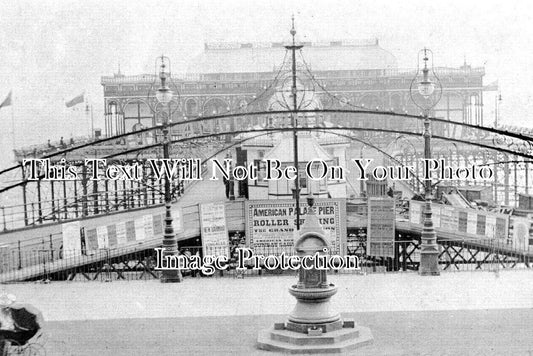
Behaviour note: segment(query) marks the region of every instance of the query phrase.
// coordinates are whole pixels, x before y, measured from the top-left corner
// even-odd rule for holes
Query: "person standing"
[[[230,183],[228,179],[224,176],[223,175],[223,180],[225,187],[225,194],[227,199],[229,199],[230,185]]]

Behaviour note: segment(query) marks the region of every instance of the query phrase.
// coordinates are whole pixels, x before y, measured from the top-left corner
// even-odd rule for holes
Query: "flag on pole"
[[[6,98],[4,100],[0,105],[0,108],[10,106],[12,103],[12,91],[10,91]]]
[[[84,93],[82,93],[69,101],[65,103],[66,107],[68,108],[72,107],[76,105],[84,102]]]

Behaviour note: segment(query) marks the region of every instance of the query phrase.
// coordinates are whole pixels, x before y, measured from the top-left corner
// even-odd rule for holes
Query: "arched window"
[[[132,132],[135,124],[141,124],[145,127],[153,127],[153,120],[154,120],[152,111],[148,105],[144,101],[138,100],[132,100],[125,105],[124,110],[124,128],[125,132]]]
[[[106,115],[106,136],[110,136],[117,135],[123,133],[123,124],[124,126],[123,118],[118,105],[116,101],[112,101],[108,103]]]
[[[196,100],[192,99],[188,99],[186,102],[185,107],[186,116],[190,117],[193,116],[197,116],[198,114],[198,108]]]

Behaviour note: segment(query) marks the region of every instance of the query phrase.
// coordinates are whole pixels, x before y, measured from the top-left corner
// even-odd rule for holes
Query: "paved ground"
[[[287,292],[287,287],[297,279],[291,276],[269,276],[240,279],[226,278],[189,278],[179,284],[162,284],[155,280],[124,282],[54,282],[48,285],[35,283],[2,285],[0,291],[16,294],[19,300],[29,302],[41,309],[47,322],[46,329],[48,355],[179,355],[272,354],[258,351],[254,347],[257,331],[271,326],[274,321],[281,321],[294,305],[295,301]],[[371,327],[376,344],[360,350],[357,355],[533,355],[533,273],[529,271],[505,271],[498,274],[486,272],[447,273],[437,277],[422,277],[412,274],[337,275],[329,278],[340,287],[332,305],[345,316],[353,317],[358,324]]]
[[[271,355],[275,353],[258,350],[254,347],[258,330],[265,328],[282,319],[280,315],[187,318],[123,319],[88,321],[50,322],[47,326],[49,334],[48,348],[54,348],[52,355],[110,355],[114,356],[141,355]],[[349,313],[342,315],[355,318],[359,324],[370,327],[374,337],[374,344],[357,350],[356,355],[400,355],[404,356],[435,355],[533,355],[533,309],[510,309],[501,310],[406,312]],[[59,342],[59,335],[67,342]]]

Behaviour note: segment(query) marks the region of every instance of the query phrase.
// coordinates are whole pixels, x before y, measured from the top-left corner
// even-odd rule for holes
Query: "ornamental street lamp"
[[[424,118],[424,158],[427,160],[431,159],[431,136],[429,115],[430,111],[438,102],[442,95],[442,87],[438,78],[433,70],[433,53],[428,49],[425,48],[419,52],[418,59],[418,67],[417,74],[411,83],[410,90],[410,96],[413,101],[419,108],[423,110]],[[432,192],[432,184],[428,172],[424,172],[428,179],[424,179],[424,195],[425,203],[423,225],[423,229],[421,237],[421,245],[419,275],[439,275],[438,256],[439,253],[436,234],[433,223],[431,206]],[[420,79],[420,62],[421,54],[423,61],[422,76]],[[417,90],[415,91],[413,87],[417,81]],[[431,56],[430,68],[428,62]]]
[[[163,156],[166,161],[170,158],[170,137],[169,133],[171,118],[171,113],[170,102],[172,101],[174,93],[167,87],[166,81],[170,76],[170,62],[169,57],[163,56],[157,58],[156,65],[159,61],[159,77],[161,84],[156,93],[156,99],[162,106],[163,120],[162,124],[163,142]],[[177,241],[172,223],[171,204],[171,178],[167,175],[164,183],[165,205],[165,224],[163,242],[163,256],[172,255],[178,255],[178,250]],[[163,270],[161,278],[161,282],[166,283],[182,282],[182,276],[180,270],[175,270]],[[168,109],[166,114],[165,109]]]
[[[296,45],[295,39],[296,31],[294,25],[294,15],[292,18],[292,27],[290,33],[292,37],[292,44],[284,47],[288,50],[291,50],[292,54],[292,84],[291,88],[292,104],[291,116],[292,118],[291,122],[293,129],[293,145],[294,165],[296,169],[296,178],[294,182],[293,196],[295,200],[296,216],[296,231],[300,230],[300,202],[299,171],[298,144],[298,133],[297,129],[298,125],[298,107],[297,90],[296,67],[296,50],[303,48],[303,45]]]

